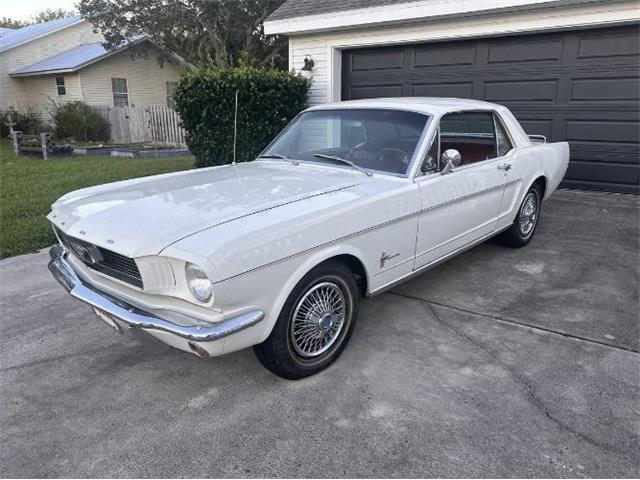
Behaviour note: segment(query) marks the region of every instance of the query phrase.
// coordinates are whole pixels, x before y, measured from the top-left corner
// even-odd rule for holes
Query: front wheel
[[[254,346],[254,350],[258,359],[269,371],[283,378],[294,380],[317,373],[332,364],[344,349],[353,330],[357,316],[359,303],[359,295],[356,281],[352,272],[343,264],[336,262],[328,262],[313,269],[298,283],[289,296],[269,337],[261,344]]]
[[[536,229],[540,214],[541,196],[541,191],[539,185],[533,184],[525,195],[512,226],[501,235],[501,239],[505,245],[514,248],[518,248],[526,246],[531,240]]]

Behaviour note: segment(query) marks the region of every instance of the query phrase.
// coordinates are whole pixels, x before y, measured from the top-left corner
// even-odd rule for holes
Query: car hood
[[[51,222],[67,234],[131,257],[157,254],[170,244],[203,230],[250,215],[309,198],[354,187],[367,179],[362,173],[346,169],[302,164],[296,166],[280,161],[257,161],[234,166],[230,165],[161,175],[118,182],[71,192],[54,203],[48,217]]]

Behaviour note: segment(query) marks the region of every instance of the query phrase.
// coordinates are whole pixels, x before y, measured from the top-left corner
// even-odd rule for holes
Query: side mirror
[[[441,158],[441,162],[444,166],[440,173],[443,175],[451,173],[453,170],[461,164],[461,155],[459,151],[455,149],[449,149],[442,153]]]

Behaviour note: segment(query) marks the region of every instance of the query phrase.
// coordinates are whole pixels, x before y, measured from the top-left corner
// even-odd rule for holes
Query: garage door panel
[[[551,138],[552,134],[553,126],[553,119],[533,119],[521,117],[517,113],[513,112],[516,117],[517,117],[523,128],[528,135],[543,135],[547,138]]]
[[[586,162],[579,160],[572,160],[567,171],[567,179],[576,182],[594,182],[594,179],[599,179],[596,181],[621,185],[626,185],[630,187],[637,185],[639,181],[639,175],[640,171],[637,166],[624,164],[605,164]]]
[[[444,83],[422,84],[417,84],[411,85],[411,95],[414,96],[451,97],[459,97],[468,98],[472,97],[473,91],[473,82],[468,82],[466,83]]]
[[[403,63],[403,50],[386,50],[382,52],[371,51],[352,57],[351,70],[355,72],[370,72],[382,70],[401,70]]]
[[[563,43],[562,37],[549,38],[544,40],[540,40],[539,36],[528,36],[518,40],[506,40],[493,41],[489,43],[487,64],[544,62],[559,63],[561,59]]]
[[[606,78],[576,78],[571,81],[571,86],[569,102],[600,102],[623,101],[640,100],[640,75],[629,76]]]
[[[518,81],[508,81],[486,82],[484,85],[484,94],[482,98],[488,101],[500,103],[511,103],[516,102],[539,103],[543,102],[552,104],[557,101],[559,84],[558,80],[522,80]]]
[[[638,134],[640,126],[637,121],[617,121],[598,118],[591,120],[584,120],[570,119],[566,120],[566,130],[565,137],[567,141],[607,142],[613,142],[619,144],[636,144],[640,141]]]
[[[399,85],[356,86],[355,86],[350,89],[350,99],[358,99],[382,97],[397,97],[402,96],[402,84]]]
[[[474,65],[476,54],[476,46],[473,44],[457,46],[455,45],[446,44],[433,46],[417,47],[414,49],[413,64],[414,68],[453,66]]]
[[[603,30],[592,33],[584,33],[579,37],[577,59],[602,58],[610,59],[617,57],[637,57],[640,53],[640,46],[638,40],[638,26],[632,26],[628,28],[620,30]]]
[[[572,160],[599,163],[601,163],[637,165],[637,159],[640,154],[640,148],[638,145],[620,144],[605,142],[571,142],[571,154]]]

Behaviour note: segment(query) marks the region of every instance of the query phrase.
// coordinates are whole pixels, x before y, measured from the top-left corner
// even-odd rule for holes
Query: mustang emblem
[[[83,245],[76,242],[70,241],[70,246],[74,253],[84,262],[91,265],[98,263],[102,260],[102,256],[99,250],[93,245]]]
[[[380,268],[384,268],[384,266],[387,260],[394,258],[400,255],[400,253],[392,254],[394,255],[389,255],[385,252],[382,252],[380,259],[380,263],[379,261]]]

